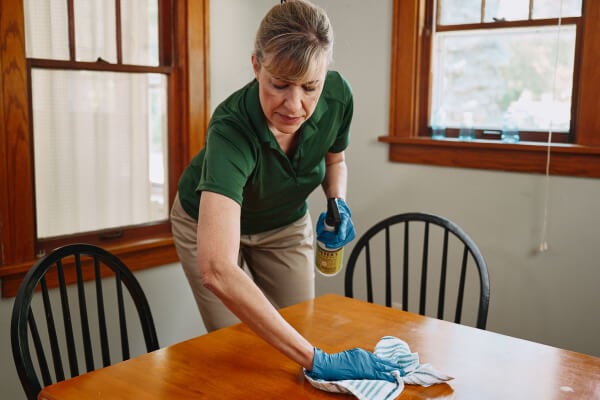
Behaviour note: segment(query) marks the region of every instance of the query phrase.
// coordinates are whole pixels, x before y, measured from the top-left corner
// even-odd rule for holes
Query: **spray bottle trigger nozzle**
[[[339,210],[336,198],[327,198],[327,212],[325,220],[325,224],[331,227],[336,231],[341,223],[341,217],[339,213]]]

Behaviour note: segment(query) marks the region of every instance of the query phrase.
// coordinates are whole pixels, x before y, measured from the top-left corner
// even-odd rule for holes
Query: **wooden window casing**
[[[31,91],[28,73],[32,65],[51,67],[51,61],[26,60],[25,35],[23,0],[0,0],[0,112],[0,190],[4,193],[0,198],[0,274],[3,298],[14,296],[23,276],[40,255],[60,245],[76,241],[98,244],[119,256],[133,270],[165,265],[177,261],[168,220],[158,223],[107,231],[41,241],[36,238],[32,125],[30,106]],[[208,87],[209,0],[159,0],[160,16],[161,65],[166,64],[165,71],[168,71],[168,115],[169,203],[171,204],[176,192],[179,176],[191,158],[204,144],[209,115]],[[89,63],[89,69],[101,69],[98,63]],[[83,63],[77,63],[77,69],[81,69]],[[124,66],[123,72],[132,72]]]
[[[389,160],[396,162],[532,173],[546,174],[548,153],[550,157],[548,172],[554,175],[600,178],[600,113],[598,109],[597,93],[600,93],[600,70],[597,66],[600,62],[600,31],[596,26],[600,16],[600,1],[584,1],[581,34],[581,46],[578,50],[580,57],[576,59],[572,121],[572,133],[575,140],[571,143],[554,143],[522,141],[516,145],[489,140],[476,140],[472,142],[463,142],[455,139],[433,140],[427,134],[428,97],[427,78],[429,71],[429,33],[433,0],[394,0],[393,9],[392,54],[390,96],[389,135],[379,137],[379,141],[389,143]]]

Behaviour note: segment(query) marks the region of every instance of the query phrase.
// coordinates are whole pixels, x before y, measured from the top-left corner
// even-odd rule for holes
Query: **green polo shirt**
[[[262,232],[290,224],[304,215],[307,209],[307,196],[322,183],[325,175],[325,156],[327,152],[342,152],[349,144],[349,130],[353,112],[353,100],[350,86],[338,72],[328,71],[322,93],[312,116],[302,125],[299,144],[291,159],[282,151],[274,136],[268,128],[259,100],[258,83],[254,80],[233,94],[217,107],[209,123],[206,146],[192,160],[181,176],[178,187],[180,199],[183,207],[190,216],[197,219],[201,191],[216,192],[232,199],[241,205],[241,234],[249,234]]]

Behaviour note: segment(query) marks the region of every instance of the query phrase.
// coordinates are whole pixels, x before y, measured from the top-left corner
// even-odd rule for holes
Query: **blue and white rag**
[[[305,373],[305,377],[315,388],[334,393],[350,393],[360,400],[375,400],[394,399],[404,390],[404,384],[411,384],[427,386],[448,381],[453,378],[436,370],[429,364],[420,364],[418,353],[412,353],[407,343],[393,336],[384,336],[376,345],[374,354],[383,359],[398,365],[398,371],[391,372],[396,377],[396,382],[390,382],[383,380],[351,380],[329,381],[311,378]],[[401,371],[405,372],[403,377]]]

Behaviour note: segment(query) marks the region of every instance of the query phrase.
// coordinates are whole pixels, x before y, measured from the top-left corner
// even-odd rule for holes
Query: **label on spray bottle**
[[[318,242],[318,245],[316,251],[316,266],[319,272],[324,275],[328,276],[332,276],[337,274],[341,269],[342,265],[343,253],[343,247],[336,249],[327,249],[322,243]]]
[[[328,248],[321,242],[317,241],[316,258],[315,262],[317,270],[322,274],[328,276],[336,275],[342,269],[343,251],[343,247],[332,249]],[[327,212],[324,224],[324,230],[331,232],[335,232],[338,228],[341,222],[341,218],[339,214],[337,203],[335,198],[329,198],[327,201]]]

